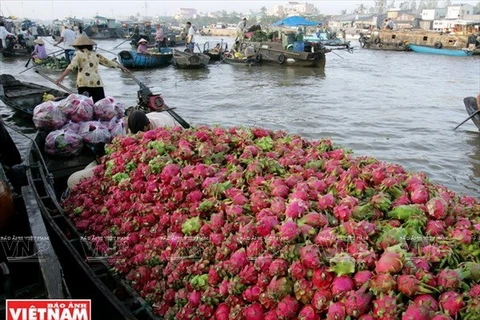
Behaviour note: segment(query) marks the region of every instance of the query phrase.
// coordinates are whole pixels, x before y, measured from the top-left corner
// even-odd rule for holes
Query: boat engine
[[[160,111],[166,107],[165,103],[163,99],[160,94],[154,94],[149,88],[142,84],[140,84],[140,89],[137,93],[137,100],[139,109],[141,109],[146,112]]]

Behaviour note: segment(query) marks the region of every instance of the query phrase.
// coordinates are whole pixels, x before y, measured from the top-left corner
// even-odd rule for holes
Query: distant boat
[[[174,66],[180,68],[189,69],[193,69],[202,68],[206,67],[209,62],[210,58],[208,55],[201,53],[197,53],[183,52],[179,50],[174,49],[173,62]]]
[[[460,56],[470,56],[474,53],[473,52],[460,49],[445,49],[423,46],[409,44],[409,48],[413,51],[419,53],[435,54],[439,55]]]
[[[167,66],[171,63],[173,55],[172,49],[166,48],[161,48],[161,52],[153,52],[150,54],[140,54],[133,50],[126,50],[119,52],[118,56],[120,62],[124,67],[133,69],[152,68],[158,68]]]

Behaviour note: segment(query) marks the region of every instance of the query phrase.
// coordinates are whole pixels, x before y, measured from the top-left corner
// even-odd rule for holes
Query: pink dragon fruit
[[[396,282],[392,275],[388,273],[384,273],[386,274],[378,274],[373,276],[370,281],[370,289],[376,294],[380,293],[384,293],[387,294],[396,289]]]
[[[286,208],[285,214],[287,218],[291,218],[294,219],[302,217],[305,214],[309,207],[307,202],[302,200],[295,200],[288,204]]]
[[[332,301],[332,294],[329,290],[325,289],[318,289],[314,294],[311,301],[312,306],[319,312],[323,312],[327,310],[331,301]]]
[[[342,320],[346,319],[347,316],[344,304],[341,302],[336,302],[329,305],[327,315],[327,320]]]
[[[311,269],[319,268],[321,264],[320,259],[320,251],[318,246],[314,245],[308,245],[301,247],[299,251],[300,257],[300,261],[308,268],[313,268]]]
[[[431,293],[432,291],[433,290],[427,288],[428,286],[419,281],[415,276],[411,275],[399,275],[397,278],[397,283],[398,291],[410,297],[416,295],[420,293]]]
[[[279,234],[283,241],[287,242],[291,242],[300,235],[300,230],[296,223],[293,220],[289,219],[284,222],[279,228]]]
[[[297,300],[293,297],[289,296],[286,296],[278,303],[277,310],[276,310],[278,315],[280,319],[294,319],[297,315],[300,305]]]
[[[295,280],[299,280],[304,278],[306,276],[307,272],[306,266],[305,266],[299,261],[294,261],[290,266],[289,271],[290,277]]]
[[[392,274],[400,272],[403,267],[403,260],[400,254],[393,252],[389,251],[385,251],[381,256],[376,265],[376,272],[379,273],[392,273]]]
[[[381,294],[377,298],[377,299],[373,301],[373,313],[377,319],[395,319],[398,314],[398,309],[397,305],[399,304],[397,300],[394,296]]]
[[[427,210],[429,215],[435,219],[439,219],[437,220],[443,219],[447,216],[448,212],[447,204],[445,200],[442,198],[438,197],[434,197],[429,200],[426,205],[427,205]]]
[[[298,315],[298,320],[319,320],[320,318],[318,314],[316,312],[314,308],[310,305],[305,305],[300,311]]]
[[[362,315],[367,312],[370,308],[370,304],[372,297],[369,293],[366,293],[362,290],[354,290],[347,292],[344,301],[346,312],[349,316],[356,318]]]
[[[440,295],[438,301],[441,309],[452,317],[456,317],[459,313],[461,309],[465,307],[465,303],[461,294],[458,293],[453,291],[449,291]]]
[[[428,201],[429,193],[427,189],[422,186],[418,186],[411,192],[410,196],[412,203],[417,204],[424,204]]]
[[[331,209],[333,208],[335,204],[335,200],[334,196],[330,194],[326,194],[326,195],[321,196],[318,201],[318,207],[320,210],[324,210]]]
[[[463,272],[459,270],[444,269],[439,272],[437,276],[437,284],[444,289],[447,289],[454,290],[459,288],[462,282],[463,278],[467,275],[468,271],[467,272]]]
[[[243,315],[244,313],[245,320],[263,320],[264,318],[264,310],[262,306],[258,303],[253,303],[253,304],[247,307],[243,310]]]
[[[274,259],[270,265],[269,269],[269,273],[271,277],[278,276],[285,276],[287,273],[289,265],[287,261],[283,259],[279,258],[278,259]]]
[[[428,294],[423,294],[416,297],[413,302],[418,306],[423,306],[428,308],[435,312],[439,310],[439,305],[437,301],[436,301],[434,297]]]
[[[333,273],[328,271],[327,268],[322,266],[318,269],[313,270],[312,280],[311,280],[314,285],[317,289],[326,289],[330,287],[334,278],[334,274]]]
[[[431,312],[427,307],[421,306],[416,305],[412,303],[408,307],[406,311],[402,316],[402,320],[430,320],[431,316],[430,317]]]
[[[331,291],[332,293],[335,298],[340,298],[344,296],[347,292],[353,290],[355,286],[353,280],[349,276],[343,275],[333,279],[333,281],[331,285]]]
[[[354,282],[357,288],[359,288],[361,287],[366,283],[373,277],[373,273],[371,271],[367,270],[357,272],[354,276]]]

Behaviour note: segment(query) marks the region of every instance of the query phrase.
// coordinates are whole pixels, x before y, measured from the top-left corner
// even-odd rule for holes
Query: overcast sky
[[[44,1],[40,0],[0,0],[0,14],[7,16],[11,15],[36,19],[49,20],[58,18],[62,19],[69,16],[84,17],[90,17],[96,14],[110,17],[134,15],[138,12],[142,15],[146,13],[151,16],[164,15],[171,15],[177,12],[178,8],[182,7],[187,8],[195,8],[200,12],[204,12],[221,10],[243,12],[247,12],[251,9],[257,11],[264,6],[269,9],[277,5],[287,4],[287,1],[257,0],[229,1],[231,0],[203,1],[199,0],[193,1],[169,1],[159,0],[153,1],[131,0],[102,0],[98,1],[86,0],[81,1],[59,0]],[[373,5],[373,1],[339,0],[326,0],[322,1],[306,1],[313,4],[319,9],[321,13],[330,14],[339,14],[342,9],[352,10],[362,3],[368,7]],[[475,5],[478,1],[468,1],[462,0],[461,3],[468,3]],[[403,1],[395,1],[397,7]]]

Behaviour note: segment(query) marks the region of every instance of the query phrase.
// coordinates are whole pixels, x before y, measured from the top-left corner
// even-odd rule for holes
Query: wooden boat
[[[45,59],[39,60],[35,59],[31,59],[35,66],[35,69],[42,72],[56,72],[60,73],[64,71],[68,65],[68,64],[64,58],[59,59],[54,57],[48,57]]]
[[[0,210],[2,214],[0,227],[2,240],[2,249],[0,253],[0,272],[2,276],[3,283],[0,289],[0,312],[6,315],[5,304],[5,299],[63,299],[70,298],[69,291],[64,280],[62,267],[52,245],[31,187],[27,185],[16,185],[16,192],[12,192],[9,186],[7,177],[3,169],[4,165],[0,164],[0,177],[2,205]],[[14,212],[10,217],[9,212]],[[13,204],[14,208],[8,205]],[[6,202],[6,198],[11,199]]]
[[[261,59],[257,58],[252,58],[248,59],[246,58],[242,58],[230,57],[226,56],[222,61],[223,61],[228,64],[234,65],[238,65],[249,66],[257,65],[261,64]]]
[[[459,49],[450,49],[438,48],[426,46],[421,46],[417,45],[409,44],[409,48],[413,51],[418,53],[433,54],[441,55],[456,56],[470,56],[474,53],[472,52],[471,52]]]
[[[261,55],[261,59],[262,63],[271,63],[286,66],[316,67],[324,68],[326,64],[326,53],[332,51],[318,45],[314,45],[314,52],[311,50],[306,50],[299,52],[284,50],[282,43],[276,42],[244,42],[240,44],[242,47],[250,45],[253,45],[256,52]]]
[[[466,110],[470,117],[471,116],[478,111],[478,109],[477,102],[475,97],[466,97],[468,98],[464,98],[464,102],[466,109]],[[479,130],[480,132],[480,115],[478,112],[472,119],[472,120]]]
[[[368,35],[361,34],[359,41],[361,47],[364,48],[373,50],[392,51],[409,51],[408,41],[397,41],[383,42],[378,38],[374,38]]]
[[[121,51],[118,55],[119,61],[124,67],[132,69],[158,68],[167,66],[171,63],[173,55],[172,49],[168,48],[161,48],[161,52],[153,52],[150,54],[141,54],[136,52],[132,50],[128,51],[127,50]]]
[[[207,66],[209,62],[210,58],[208,55],[201,53],[195,53],[185,52],[178,50],[174,49],[173,60],[173,65],[179,68],[190,69],[194,69],[203,68]]]
[[[6,74],[2,74],[0,77],[0,99],[8,106],[21,112],[26,115],[33,115],[34,108],[39,104],[43,102],[43,96],[45,93],[50,94],[56,97],[67,97],[68,93],[33,83],[18,81],[13,76]]]
[[[5,57],[15,57],[30,56],[33,50],[34,46],[33,39],[27,38],[21,41],[18,39],[12,38],[11,36],[7,36],[6,40],[6,44],[1,50],[2,55]]]
[[[224,57],[224,53],[227,51],[228,45],[226,42],[224,45],[223,40],[221,41],[223,42],[216,44],[220,46],[217,49],[215,45],[212,49],[210,46],[210,42],[208,42],[204,43],[203,49],[203,53],[209,56],[210,58],[210,62],[218,61],[220,60]]]
[[[43,152],[44,148],[45,134],[39,132],[35,138],[36,145],[32,143],[27,157],[27,176],[28,184],[33,190],[52,242],[64,268],[65,278],[70,289],[72,297],[87,297],[92,300],[92,319],[123,319],[159,319],[153,312],[150,306],[124,281],[112,272],[107,257],[100,256],[93,250],[85,237],[80,234],[66,216],[58,200],[61,194],[66,187],[66,181],[71,174],[83,168],[93,160],[93,155],[88,150],[76,157],[71,159],[49,157]]]

